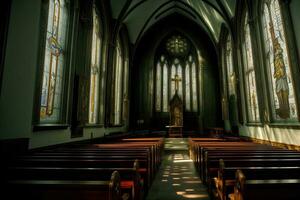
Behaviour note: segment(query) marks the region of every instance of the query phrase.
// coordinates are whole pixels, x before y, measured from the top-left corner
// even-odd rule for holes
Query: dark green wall
[[[201,129],[201,125],[203,122],[203,128],[220,126],[221,122],[221,117],[219,113],[221,113],[219,90],[219,81],[217,57],[215,49],[211,40],[205,32],[198,25],[184,17],[176,14],[173,14],[165,18],[150,28],[137,44],[134,54],[133,61],[132,88],[133,94],[131,102],[131,128],[152,129],[163,129],[169,122],[169,116],[155,116],[153,103],[155,98],[153,91],[154,84],[153,79],[153,74],[154,58],[156,50],[160,43],[166,36],[175,31],[181,33],[191,41],[200,52],[203,61],[202,65],[203,81],[202,85],[203,89],[200,95],[201,112],[192,116],[188,116],[184,119],[185,129]],[[142,125],[137,124],[137,120],[145,120]]]

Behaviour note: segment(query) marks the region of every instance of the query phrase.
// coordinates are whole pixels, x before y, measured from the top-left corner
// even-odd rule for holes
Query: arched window
[[[155,81],[155,112],[168,112],[169,103],[176,91],[176,85],[177,83],[178,94],[184,103],[185,111],[188,112],[198,112],[199,97],[198,96],[199,87],[198,87],[200,66],[198,65],[195,48],[187,44],[188,43],[187,39],[182,36],[178,35],[173,35],[164,42],[159,49],[160,52],[157,56],[156,67],[154,68],[156,72]],[[175,79],[179,79],[176,82]]]
[[[41,94],[40,102],[39,123],[45,123],[49,124],[62,123],[63,119],[63,103],[65,91],[64,89],[65,85],[66,57],[67,31],[69,19],[69,8],[66,0],[49,0],[48,7],[48,12],[47,25],[44,54],[43,65],[42,87]]]
[[[185,105],[186,111],[191,111],[191,98],[190,98],[191,96],[190,83],[191,85],[190,80],[190,67],[191,63],[188,61],[186,61],[185,72]]]
[[[259,108],[257,96],[256,80],[255,75],[255,71],[253,57],[253,52],[251,40],[250,29],[249,24],[248,13],[246,13],[245,20],[243,26],[243,31],[244,37],[242,45],[243,45],[243,58],[244,64],[243,62],[244,70],[243,68],[244,74],[245,86],[246,102],[248,121],[251,122],[258,122],[260,121]]]
[[[264,2],[263,19],[263,29],[265,45],[265,50],[266,62],[267,70],[269,78],[269,83],[271,94],[271,103],[272,115],[274,120],[296,120],[298,115],[297,111],[295,95],[289,59],[289,55],[287,50],[286,35],[283,26],[283,22],[279,2],[278,0],[269,0]]]
[[[226,44],[226,48],[225,52],[226,60],[227,76],[228,94],[230,96],[235,94],[235,74],[233,69],[232,46],[232,40],[230,35],[228,33]]]
[[[198,102],[197,85],[197,73],[196,64],[192,56],[191,55],[191,60],[192,60],[190,64],[191,70],[191,79],[192,93],[191,92],[192,99],[191,97],[192,101],[192,110],[193,112],[197,112],[198,110]]]
[[[93,7],[93,20],[92,41],[91,53],[90,80],[90,84],[89,105],[89,117],[88,122],[91,124],[95,124],[99,122],[99,107],[100,101],[99,97],[100,89],[101,69],[100,71],[101,59],[101,46],[102,44],[100,32],[100,19],[97,13],[97,11],[95,5]]]
[[[156,103],[155,110],[157,111],[161,111],[161,100],[162,84],[162,67],[164,63],[165,59],[164,55],[162,55],[158,61],[156,65],[156,82],[155,80],[156,86],[156,90],[155,95],[156,93],[156,99],[160,99],[156,101]]]
[[[116,42],[116,45],[114,57],[114,98],[113,123],[114,125],[118,125],[121,124],[122,104],[123,93],[122,92],[122,87],[123,73],[122,75],[123,67],[123,55],[122,48],[119,37]]]
[[[168,76],[169,78],[168,67],[167,62],[164,62],[163,67],[162,65],[163,69],[163,86],[162,84],[163,93],[162,97],[163,101],[163,112],[167,112],[168,110],[168,101],[169,103],[168,95],[169,97],[168,92]]]

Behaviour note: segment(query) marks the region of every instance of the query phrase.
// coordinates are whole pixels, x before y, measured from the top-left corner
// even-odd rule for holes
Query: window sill
[[[281,122],[273,122],[269,124],[268,125],[268,126],[276,128],[276,127],[279,128],[284,128],[282,127],[287,128],[295,128],[300,129],[300,123],[298,122],[289,122],[285,123]]]
[[[70,126],[67,124],[39,124],[37,125],[33,125],[33,131],[40,131],[53,130],[57,130],[66,129]]]
[[[85,124],[84,128],[103,128],[104,126],[104,124]]]
[[[247,121],[246,126],[251,126],[262,127],[265,125],[263,123],[259,122],[248,122]]]
[[[110,128],[123,127],[125,125],[123,124],[117,124],[115,125],[111,125],[107,127]]]

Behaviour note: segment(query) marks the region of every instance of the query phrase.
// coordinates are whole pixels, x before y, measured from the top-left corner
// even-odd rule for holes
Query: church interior
[[[1,199],[66,200],[177,200],[188,199],[211,200],[258,200],[262,199],[285,200],[300,199],[300,34],[299,12],[300,1],[296,0],[25,0],[0,0],[0,154],[3,161],[0,168]]]

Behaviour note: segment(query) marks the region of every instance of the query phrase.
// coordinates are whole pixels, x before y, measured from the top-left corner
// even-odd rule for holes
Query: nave
[[[188,150],[188,142],[187,138],[166,138],[164,146],[165,146],[164,154],[162,158],[162,162],[159,170],[157,173],[152,185],[146,198],[146,200],[180,200],[187,199],[206,200],[210,199],[208,194],[207,187],[203,185],[197,172],[192,160],[190,158]]]
[[[96,140],[85,143],[66,144],[54,147],[32,150],[22,155],[7,158],[1,170],[3,179],[1,183],[3,190],[3,195],[13,200],[23,198],[35,200],[95,200],[99,199],[116,200],[165,200],[187,199],[238,200],[242,199],[257,200],[269,199],[276,200],[282,200],[286,199],[293,200],[299,199],[300,177],[300,152],[247,141],[238,137],[211,137],[175,138],[153,137],[128,137],[105,141]]]

